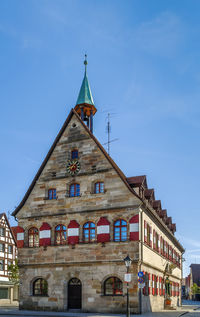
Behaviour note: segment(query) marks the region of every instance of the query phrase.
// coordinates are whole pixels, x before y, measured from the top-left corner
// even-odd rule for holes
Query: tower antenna
[[[107,142],[102,145],[107,145],[107,151],[110,156],[110,143],[118,140],[118,138],[111,140],[110,141],[111,132],[111,128],[110,119],[112,114],[110,113],[108,113],[107,118],[106,132],[108,135]]]

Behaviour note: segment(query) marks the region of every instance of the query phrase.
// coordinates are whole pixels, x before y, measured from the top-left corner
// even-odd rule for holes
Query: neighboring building
[[[10,264],[14,264],[17,257],[17,252],[16,241],[13,233],[5,213],[1,213],[0,216],[0,306],[3,306],[18,305],[18,285],[15,285],[13,282],[9,281],[8,272],[8,265]]]
[[[138,312],[141,303],[142,311],[158,310],[164,307],[166,299],[166,291],[171,296],[172,306],[176,306],[180,298],[182,267],[182,254],[184,250],[174,235],[176,228],[166,210],[162,210],[161,202],[155,199],[153,189],[148,189],[146,176],[131,177],[127,178],[93,135],[93,117],[96,112],[89,85],[86,71],[76,105],[71,111],[22,201],[13,213],[17,219],[19,225],[17,229],[19,253],[20,276],[20,309],[45,309],[56,310],[79,309],[86,312],[108,312],[118,313],[126,311],[126,284],[123,279],[126,269],[123,259],[129,254],[132,260],[130,271],[132,278],[130,285],[130,302],[131,312]],[[140,299],[138,287],[138,271],[144,271],[146,286]]]
[[[200,286],[200,264],[191,264],[190,267],[190,273],[185,279],[185,294],[186,298],[188,298],[194,300],[200,300],[200,294],[194,294],[193,296],[192,290],[193,284],[196,284],[199,288]]]

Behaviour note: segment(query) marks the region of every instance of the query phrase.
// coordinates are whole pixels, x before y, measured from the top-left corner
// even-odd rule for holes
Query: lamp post
[[[130,313],[129,300],[129,282],[127,282],[127,306],[126,313],[127,317],[130,317]],[[124,261],[127,269],[127,274],[129,273],[129,269],[131,265],[132,261],[129,256],[128,254],[125,259],[124,257]]]

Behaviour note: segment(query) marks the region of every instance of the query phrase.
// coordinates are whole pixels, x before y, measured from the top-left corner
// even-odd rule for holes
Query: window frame
[[[114,223],[113,228],[114,226],[113,230],[114,240],[116,242],[123,242],[128,240],[128,224],[126,220],[122,219],[117,219]],[[126,237],[125,241],[124,238],[122,241],[122,228],[123,228],[126,227]],[[119,240],[116,239],[116,233],[115,229],[118,228],[119,228]],[[122,221],[126,222],[126,225],[122,225],[122,223],[121,225]],[[119,221],[120,221],[120,225],[119,226],[115,224]]]
[[[12,245],[8,245],[8,254],[13,254],[13,246]],[[9,249],[11,248],[11,253]]]
[[[105,192],[104,186],[104,182],[100,181],[99,182],[95,182],[94,187],[94,193],[96,194],[100,194]],[[101,187],[103,183],[103,188],[101,188]]]
[[[107,278],[104,282],[103,286],[103,290],[104,296],[123,296],[123,282],[118,277],[114,276],[111,276]],[[112,294],[107,294],[106,283],[107,285],[107,282],[111,279],[113,279],[112,286],[112,290],[113,290]],[[119,283],[120,287],[121,288],[117,288],[117,283]],[[118,291],[122,292],[119,294],[117,294],[117,290]]]
[[[88,222],[84,223],[83,228],[83,242],[86,243],[92,243],[96,241],[96,225],[95,223],[91,221],[86,221]],[[88,234],[89,239],[87,241],[85,237],[85,231],[87,230],[89,231]],[[94,231],[94,237],[95,238],[91,239],[91,235],[92,235],[91,231]],[[88,228],[84,226],[88,225],[86,224],[89,224],[89,227]],[[91,224],[94,224],[94,227],[91,227]]]
[[[57,198],[57,193],[56,188],[49,188],[48,191],[48,200],[56,200]]]
[[[2,245],[2,251],[1,249],[0,247],[0,252],[5,252],[5,243],[1,242],[0,245]]]
[[[5,228],[4,227],[0,227],[0,237],[5,237]]]
[[[72,183],[74,184],[70,184],[69,189],[69,197],[80,197],[81,196],[80,193],[80,184],[78,183]],[[73,186],[74,186],[74,187],[73,191],[74,195],[72,195],[72,191],[71,190]],[[78,186],[78,190],[77,188]]]
[[[71,160],[74,160],[79,158],[79,153],[78,149],[74,149],[72,150],[71,151]],[[76,155],[73,154],[77,153],[76,154]]]
[[[0,262],[0,271],[5,271],[5,259],[2,259],[1,257]]]
[[[55,245],[63,245],[67,243],[67,228],[66,226],[62,224],[58,224],[55,228],[54,233],[55,233]],[[60,242],[59,244],[56,240],[57,240],[57,234],[58,234],[60,238]],[[56,230],[57,226],[58,228],[60,225],[60,230]],[[64,233],[64,236],[66,237],[64,240],[62,234]],[[65,229],[63,228],[64,226],[65,228]]]
[[[31,227],[28,231],[28,247],[32,248],[37,247],[39,247],[39,230],[35,227]],[[33,244],[31,247],[30,242],[30,236],[33,236]],[[36,232],[31,233],[31,229],[32,230],[35,229],[37,230],[37,234]],[[38,242],[36,241],[35,236],[38,236]]]
[[[48,296],[48,283],[45,279],[41,278],[36,278],[38,279],[35,279],[32,285],[32,292],[33,296],[49,297]],[[35,285],[38,281],[39,283],[39,287],[40,293],[38,294],[35,293],[36,290]],[[45,285],[42,285],[43,282],[45,282]],[[45,286],[46,284],[46,288],[45,290]]]

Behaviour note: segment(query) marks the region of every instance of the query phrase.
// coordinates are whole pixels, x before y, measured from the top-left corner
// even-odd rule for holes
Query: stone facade
[[[104,312],[121,313],[126,311],[126,284],[123,279],[126,269],[123,260],[128,254],[132,260],[130,271],[132,278],[130,285],[130,304],[131,312],[139,312],[141,304],[143,312],[164,308],[165,296],[158,294],[152,295],[153,280],[146,282],[146,288],[151,287],[148,295],[144,292],[141,296],[138,287],[138,271],[143,271],[151,275],[162,277],[165,283],[166,277],[170,277],[170,281],[180,285],[181,281],[181,260],[170,267],[171,260],[149,246],[145,239],[145,223],[147,223],[161,235],[164,239],[170,243],[181,259],[183,248],[175,238],[173,233],[142,193],[140,184],[130,185],[126,178],[85,125],[76,112],[72,110],[29,189],[21,203],[14,213],[17,218],[20,230],[24,231],[23,245],[19,249],[20,281],[20,309],[28,309],[65,310],[69,309],[69,284],[72,278],[79,279],[81,286],[81,309],[85,312]],[[76,221],[79,242],[75,244],[66,243],[62,245],[56,245],[55,228],[59,225],[69,226],[72,221]],[[48,224],[46,236],[49,240],[36,247],[30,247],[29,233],[31,228],[40,229],[44,224]],[[110,277],[118,278],[122,283],[122,292],[110,295],[105,294],[105,281]],[[67,161],[71,159],[71,152],[74,148],[78,150],[78,160],[80,164],[80,171],[74,175],[70,175],[66,170]],[[108,227],[109,241],[100,243],[97,236],[98,221],[103,217],[109,223]],[[126,222],[126,239],[118,239],[126,241],[115,241],[114,223],[120,219]],[[84,241],[83,225],[88,222],[92,222],[95,226],[95,237],[91,243]],[[48,292],[40,296],[33,291],[36,279],[44,279],[48,285]],[[72,184],[80,184],[80,195],[76,197],[70,197],[70,188]],[[104,182],[104,189],[102,193],[95,193],[94,188],[96,182]],[[48,191],[52,188],[56,189],[56,199],[48,199]],[[178,293],[172,299],[173,306],[177,305]],[[138,222],[132,223],[133,216],[138,216]],[[45,235],[40,232],[38,236],[42,239]],[[131,235],[133,230],[136,235]]]

